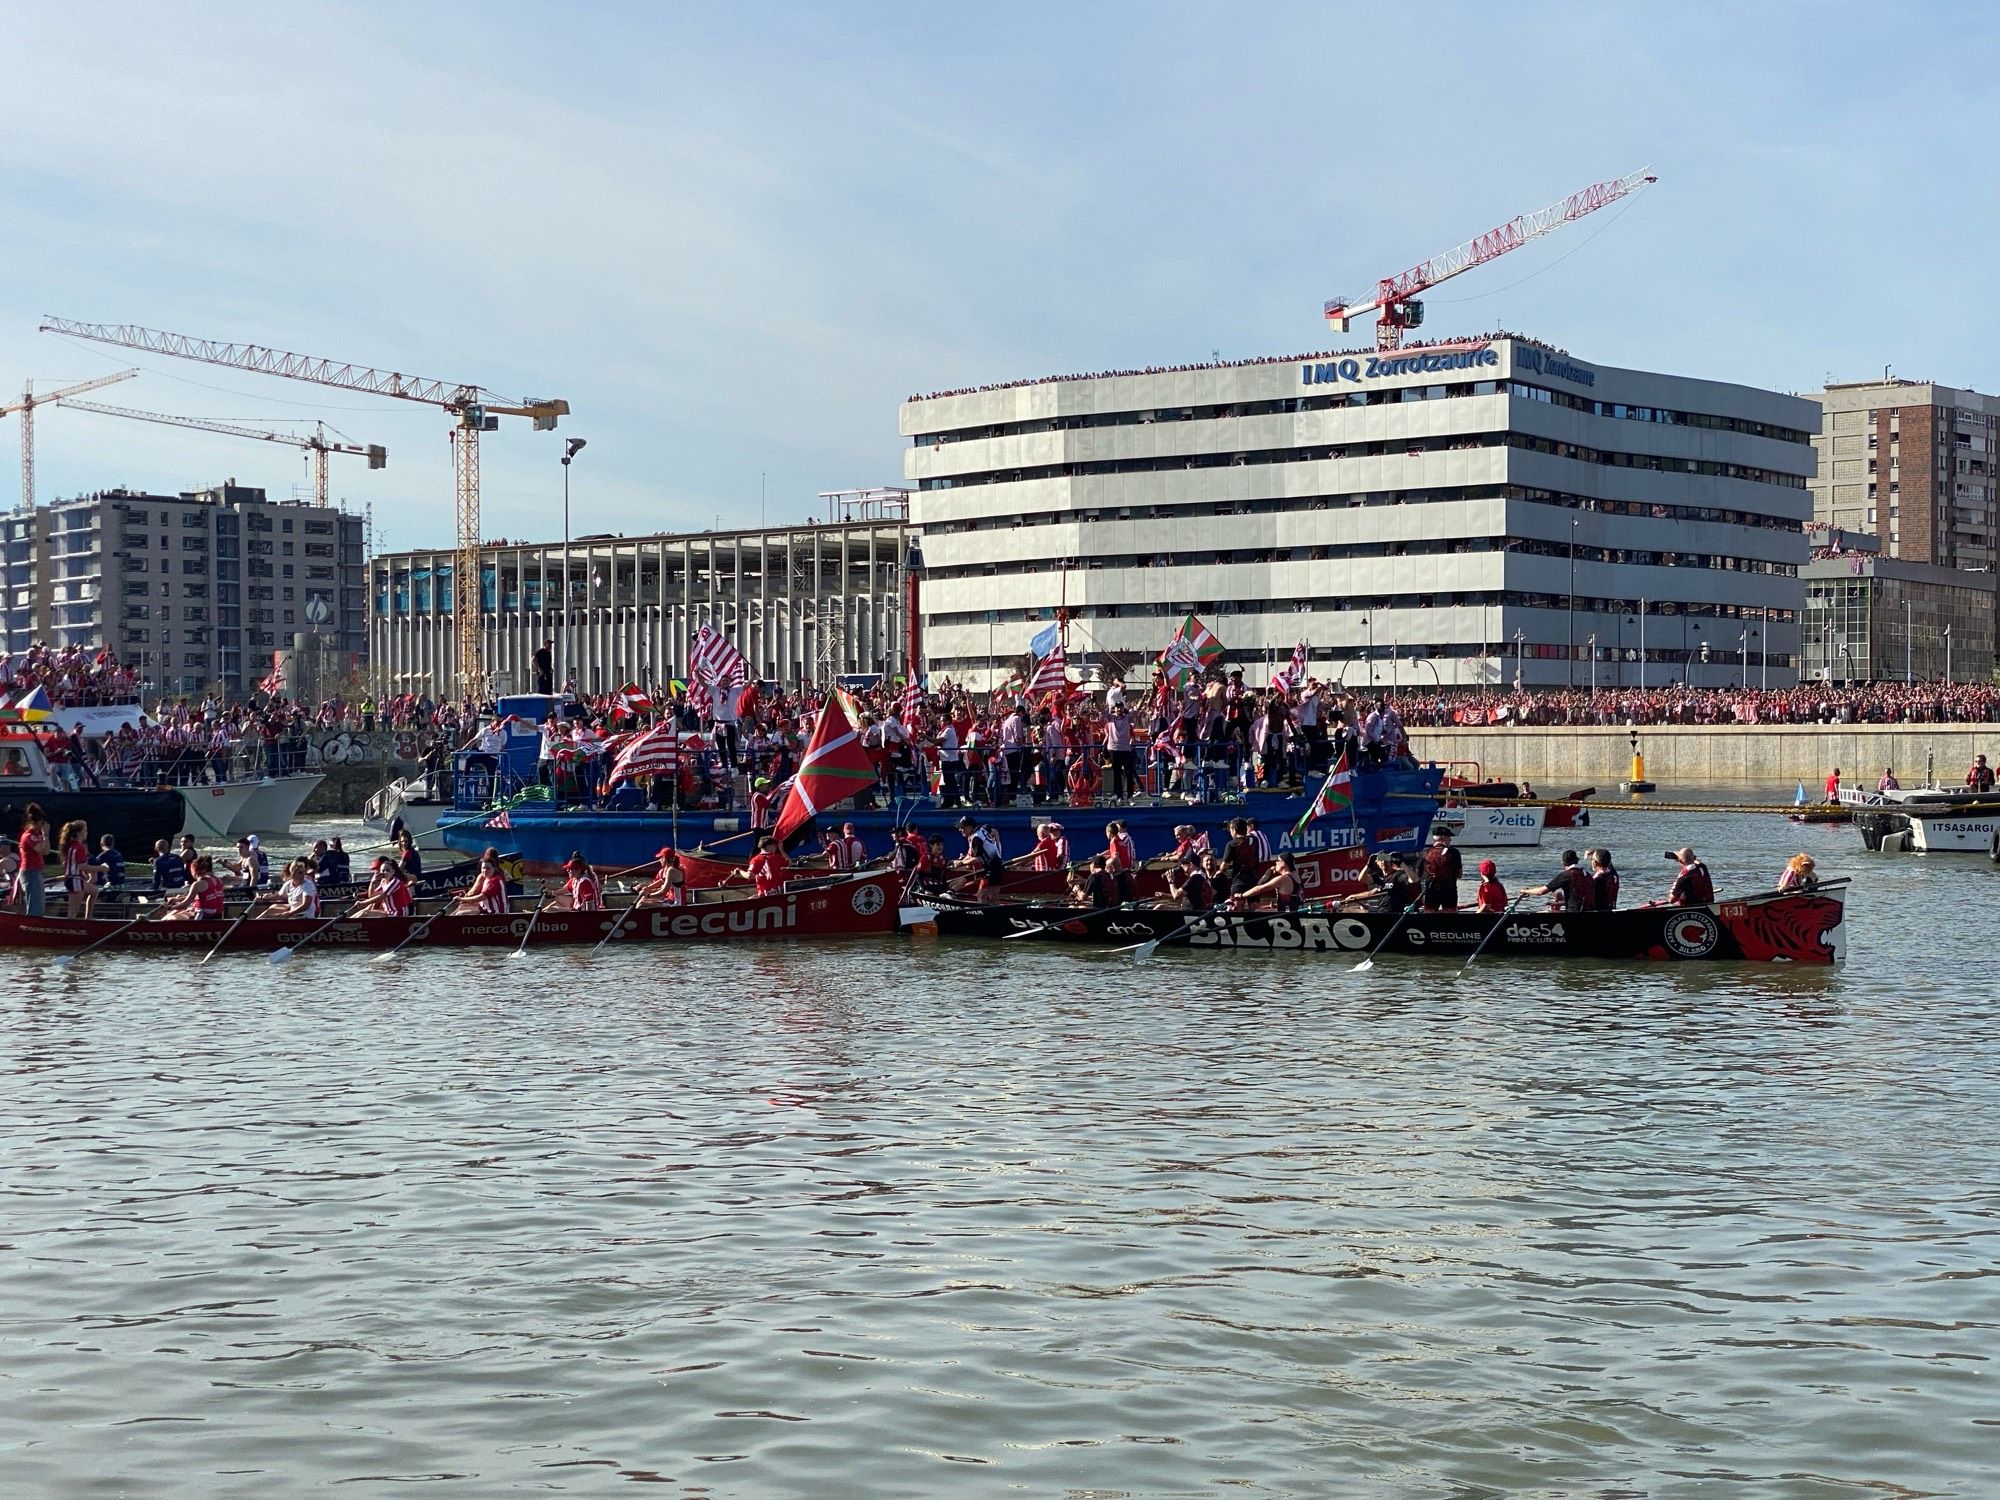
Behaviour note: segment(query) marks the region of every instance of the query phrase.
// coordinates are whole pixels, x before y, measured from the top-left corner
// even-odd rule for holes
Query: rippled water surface
[[[1044,948],[924,944],[540,957],[429,954],[387,967],[328,951],[274,970],[261,959],[0,960],[0,1491],[7,1495],[586,1492],[646,1479],[713,1494],[1198,1493],[1989,1495],[2000,1490],[2000,1263],[1994,867],[1980,859],[1865,856],[1849,830],[1611,813],[1583,837],[1621,851],[1630,900],[1665,884],[1661,845],[1692,837],[1729,887],[1770,878],[1795,846],[1855,875],[1845,970],[1480,965],[1465,982],[1445,963],[1163,954],[1147,966]],[[1515,882],[1551,867],[1553,847],[1501,856]]]

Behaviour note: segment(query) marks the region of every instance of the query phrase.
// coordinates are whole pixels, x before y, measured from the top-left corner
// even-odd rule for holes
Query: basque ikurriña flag
[[[1295,838],[1317,819],[1342,810],[1351,810],[1352,802],[1351,789],[1352,775],[1345,751],[1328,772],[1313,800],[1290,831]]]
[[[817,817],[820,812],[854,795],[875,781],[875,772],[848,711],[846,695],[836,688],[826,699],[773,831],[781,848],[793,833]]]

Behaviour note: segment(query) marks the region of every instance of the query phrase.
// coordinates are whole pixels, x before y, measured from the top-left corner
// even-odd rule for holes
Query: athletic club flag
[[[773,832],[781,848],[793,833],[815,819],[821,812],[850,797],[874,782],[875,773],[849,712],[847,695],[835,688],[823,704],[812,735],[791,785]]]
[[[681,734],[678,726],[669,721],[630,739],[619,752],[608,781],[615,784],[642,775],[673,774],[679,770]]]
[[[1292,834],[1296,838],[1312,821],[1342,810],[1351,810],[1352,804],[1351,790],[1352,776],[1346,753],[1343,752],[1336,764],[1329,770],[1312,802],[1293,827]]]
[[[1047,691],[1067,691],[1068,685],[1065,652],[1059,640],[1050,651],[1041,657],[1027,685],[1026,691],[1031,694]]]
[[[914,733],[921,727],[924,698],[923,690],[912,680],[906,685],[902,696],[900,716],[906,729]]]
[[[735,647],[709,624],[704,623],[699,628],[690,646],[690,664],[694,677],[709,683],[740,684],[748,680],[747,664]]]
[[[1160,657],[1161,670],[1179,687],[1187,674],[1199,674],[1220,661],[1225,649],[1222,644],[1193,614],[1188,614]]]
[[[1305,679],[1307,659],[1307,645],[1302,639],[1296,645],[1287,665],[1274,674],[1271,680],[1271,687],[1284,692],[1290,692],[1299,686]]]

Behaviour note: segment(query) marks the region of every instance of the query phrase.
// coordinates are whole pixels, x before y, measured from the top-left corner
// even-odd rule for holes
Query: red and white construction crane
[[[16,412],[20,417],[21,439],[21,510],[32,510],[35,500],[34,449],[34,412],[38,406],[61,403],[67,398],[135,377],[139,372],[135,369],[128,369],[39,395],[34,394],[32,381],[24,383],[23,397],[17,402],[0,405],[0,418]]]
[[[1380,313],[1376,334],[1378,349],[1400,348],[1404,330],[1421,326],[1425,309],[1417,296],[1431,287],[1485,263],[1644,188],[1658,179],[1650,171],[1642,170],[1621,178],[1594,184],[1549,207],[1516,218],[1400,274],[1380,281],[1371,300],[1356,303],[1343,298],[1326,302],[1323,314],[1336,333],[1348,334],[1354,321],[1371,313]]]
[[[64,402],[66,409],[288,445],[306,451],[312,471],[315,504],[323,508],[329,504],[328,455],[339,454],[365,457],[371,470],[386,466],[386,449],[379,445],[360,445],[328,440],[324,424],[316,421],[314,434],[301,436],[216,421],[73,400]]]
[[[548,398],[508,399],[471,384],[428,379],[245,343],[202,339],[137,326],[82,323],[49,316],[39,326],[44,331],[226,367],[431,405],[451,414],[457,530],[453,598],[456,644],[456,674],[462,694],[483,699],[486,691],[482,626],[480,434],[498,429],[498,416],[528,417],[536,430],[551,430],[570,409],[567,400]]]

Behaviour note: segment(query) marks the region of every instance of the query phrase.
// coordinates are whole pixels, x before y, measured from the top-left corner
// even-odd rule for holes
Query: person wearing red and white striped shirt
[[[1132,900],[1132,888],[1133,874],[1138,864],[1136,844],[1122,821],[1114,820],[1106,824],[1107,848],[1105,854],[1106,865],[1116,882],[1120,901],[1125,902]]]

